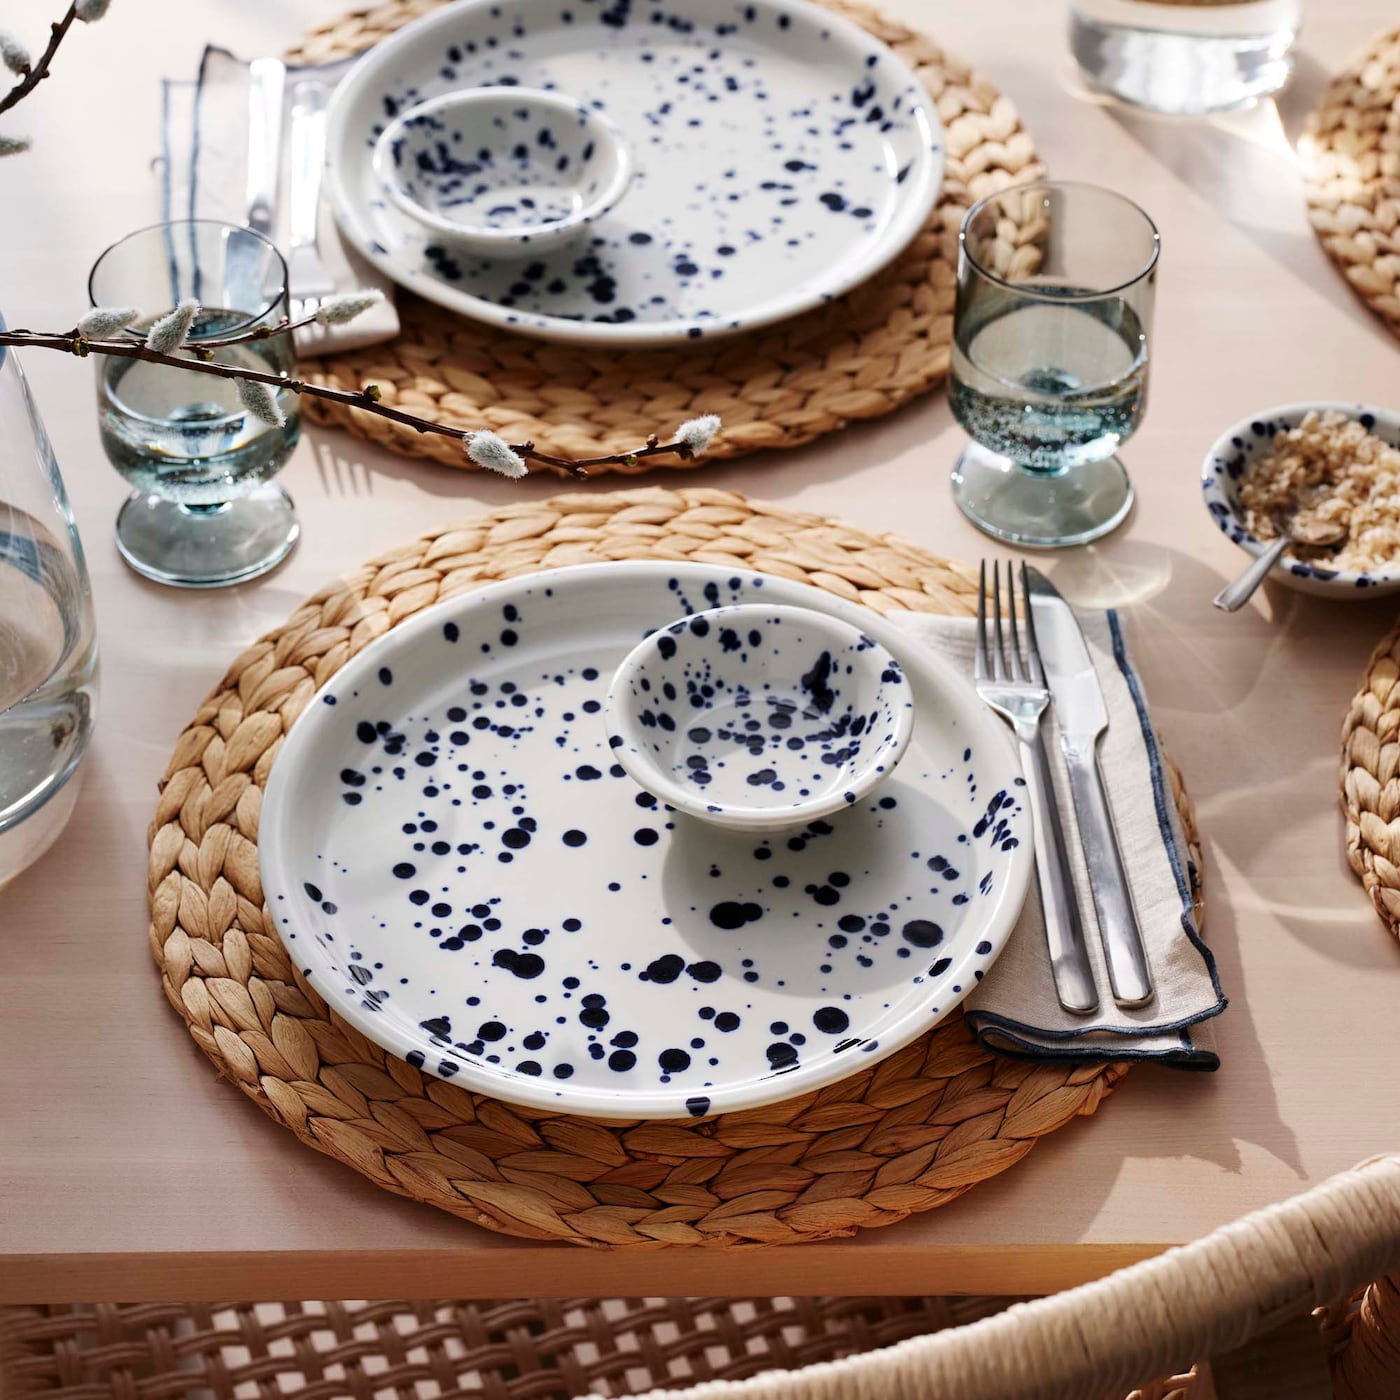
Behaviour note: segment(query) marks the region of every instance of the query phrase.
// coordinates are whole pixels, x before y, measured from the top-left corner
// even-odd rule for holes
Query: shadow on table
[[[1299,1142],[1280,1115],[1272,1074],[1252,1017],[1237,947],[1238,922],[1214,859],[1207,855],[1204,933],[1214,953],[1230,1006],[1210,1027],[1223,1067],[1213,1075],[1154,1065],[1136,1066],[1092,1119],[1072,1123],[1038,1143],[1024,1167],[978,1185],[970,1210],[1015,1210],[1015,1194],[1036,1172],[1066,1183],[1067,1189],[1055,1197],[1054,1225],[1057,1238],[1083,1237],[1094,1229],[1126,1163],[1143,1160],[1208,1162],[1236,1176],[1245,1170],[1245,1147],[1263,1149],[1303,1182],[1307,1179]],[[1137,1222],[1143,1238],[1151,1238],[1152,1220]],[[1240,1121],[1241,1098],[1249,1100],[1249,1122]],[[1248,1083],[1247,1095],[1240,1088],[1241,1079]]]
[[[1191,757],[1197,738],[1203,753],[1219,754],[1219,725],[1206,723],[1250,702],[1262,672],[1279,650],[1289,646],[1283,623],[1257,613],[1249,623],[1217,612],[1209,602],[1224,581],[1218,573],[1181,551],[1121,537],[1053,557],[1044,565],[1056,583],[1077,606],[1124,609],[1128,639],[1168,748],[1180,762],[1203,823],[1206,905],[1203,935],[1213,951],[1230,1005],[1207,1029],[1223,1059],[1220,1073],[1206,1076],[1152,1065],[1135,1067],[1101,1112],[1106,1122],[1072,1123],[1039,1143],[1026,1167],[981,1184],[962,1208],[973,1214],[1015,1209],[1016,1194],[1035,1173],[1074,1184],[1055,1199],[1056,1236],[1092,1230],[1127,1162],[1146,1159],[1205,1161],[1233,1174],[1244,1170],[1246,1149],[1260,1148],[1303,1181],[1306,1177],[1299,1141],[1281,1116],[1268,1057],[1255,1024],[1240,949],[1242,922],[1224,878],[1225,869],[1238,864],[1237,852],[1214,841],[1209,811],[1216,797],[1240,781],[1232,766]],[[1214,630],[1235,633],[1230,666],[1211,667],[1209,657],[1223,651]],[[1250,1104],[1247,1120],[1239,1114],[1242,1098]]]
[[[1240,625],[1241,615],[1228,616],[1213,608],[1210,601],[1224,583],[1222,576],[1185,552],[1121,535],[1087,547],[1051,556],[1041,565],[1069,602],[1079,609],[1119,609],[1126,640],[1155,710],[1218,714],[1232,710],[1247,697],[1281,640],[1276,630],[1259,618],[1256,625]],[[1229,636],[1228,665],[1219,664],[1221,635]]]
[[[604,471],[581,481],[538,469],[522,480],[508,480],[490,472],[458,470],[432,458],[409,458],[365,442],[342,429],[303,425],[303,437],[312,444],[316,474],[303,473],[301,491],[317,490],[328,501],[374,499],[378,478],[410,481],[432,496],[462,498],[464,518],[472,508],[492,509],[574,492],[607,492],[638,487],[678,488],[688,486],[740,491],[762,499],[780,499],[807,492],[914,451],[928,459],[929,488],[946,493],[951,470],[965,440],[959,434],[943,443],[942,434],[953,426],[945,395],[936,388],[876,420],[851,422],[840,434],[799,447],[767,451],[734,460],[717,459],[682,468],[662,466],[638,475]],[[901,513],[897,509],[879,530],[897,529]],[[665,433],[678,424],[658,421],[656,432]]]
[[[1125,608],[1129,641],[1167,747],[1181,765],[1199,816],[1206,855],[1206,937],[1215,953],[1231,1007],[1216,1024],[1224,1075],[1248,1075],[1252,1093],[1248,1123],[1226,1116],[1239,1101],[1163,1070],[1150,1069],[1154,1124],[1160,1114],[1182,1114],[1183,1132],[1167,1135],[1161,1156],[1188,1154],[1237,1170],[1243,1143],[1252,1142],[1301,1174],[1300,1147],[1279,1115],[1266,1056],[1253,1022],[1239,944],[1261,912],[1317,954],[1355,969],[1392,968],[1400,950],[1381,930],[1346,864],[1336,810],[1336,761],[1331,747],[1367,654],[1394,621],[1394,601],[1343,602],[1307,597],[1272,582],[1248,610],[1231,616],[1214,610],[1209,601],[1224,581],[1221,574],[1182,552],[1127,538],[1060,556],[1049,573],[1071,599],[1083,606]],[[1277,875],[1279,840],[1315,841],[1332,839],[1336,877],[1326,875],[1319,904],[1316,886],[1285,891],[1259,882],[1262,857],[1271,854]],[[1272,813],[1309,813],[1310,829],[1294,837],[1295,821],[1273,819]],[[1300,765],[1296,753],[1301,736],[1311,754],[1323,743],[1327,754]],[[1110,1180],[1118,1165],[1106,1162],[1103,1171]],[[1226,886],[1225,871],[1243,876]],[[1232,758],[1219,763],[1223,743]],[[1133,1094],[1136,1072],[1123,1091]]]
[[[1340,309],[1383,344],[1394,345],[1381,324],[1354,295],[1340,271],[1331,266],[1308,224],[1296,147],[1306,121],[1331,76],[1309,53],[1301,52],[1292,82],[1278,97],[1237,112],[1196,119],[1166,117],[1114,104],[1105,110],[1136,143],[1207,202],[1283,269]]]
[[[1224,576],[1180,552],[1127,539],[1063,556],[1049,572],[1068,597],[1083,606],[1126,606],[1128,640],[1168,748],[1181,764],[1208,842],[1216,829],[1230,833],[1220,855],[1245,878],[1254,910],[1265,912],[1306,945],[1332,960],[1363,968],[1390,967],[1398,951],[1389,941],[1370,938],[1374,917],[1345,861],[1337,802],[1337,756],[1341,723],[1371,650],[1395,623],[1394,599],[1335,600],[1306,596],[1271,580],[1257,600],[1236,614],[1223,614],[1209,605]],[[1318,831],[1301,832],[1300,813],[1325,823],[1343,898],[1313,907],[1297,888],[1278,895],[1254,884],[1265,856],[1278,856],[1279,841],[1316,842]],[[1231,757],[1228,763],[1213,762],[1224,745]],[[1324,754],[1299,762],[1299,741],[1309,754]]]
[[[369,444],[341,429],[304,426],[304,436],[312,445],[315,462],[315,481],[321,495],[328,501],[371,499],[377,495],[376,484],[379,477],[410,481],[432,496],[463,498],[464,504],[491,509],[572,489],[567,479],[544,473],[534,474],[521,481],[509,480],[491,472],[453,468],[432,458],[410,458]],[[386,499],[385,511],[393,512],[393,502]],[[303,490],[311,480],[309,474],[303,478]]]
[[[1400,944],[1387,935],[1345,856],[1342,816],[1337,806],[1341,725],[1371,650],[1390,630],[1396,620],[1394,599],[1334,602],[1302,595],[1270,582],[1266,593],[1272,616],[1269,626],[1277,635],[1274,658],[1278,673],[1300,677],[1300,686],[1316,692],[1324,688],[1303,678],[1327,671],[1326,695],[1278,693],[1274,704],[1297,703],[1318,712],[1318,724],[1325,724],[1329,752],[1301,765],[1281,755],[1276,765],[1247,784],[1223,785],[1211,795],[1211,818],[1231,831],[1229,858],[1248,880],[1282,841],[1290,840],[1297,821],[1253,820],[1254,813],[1328,813],[1325,833],[1342,898],[1335,901],[1309,903],[1307,895],[1291,887],[1280,894],[1251,885],[1258,907],[1317,955],[1362,971],[1393,970],[1400,955]],[[1309,830],[1306,840],[1320,835]]]

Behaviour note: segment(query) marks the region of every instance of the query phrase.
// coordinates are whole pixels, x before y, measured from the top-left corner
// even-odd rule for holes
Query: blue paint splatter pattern
[[[1235,543],[1259,553],[1265,546],[1246,531],[1240,500],[1240,486],[1255,458],[1271,452],[1275,435],[1301,422],[1306,406],[1285,416],[1256,418],[1218,442],[1206,459],[1202,475],[1202,489],[1206,506],[1218,528]],[[1336,597],[1388,586],[1400,586],[1400,577],[1329,568],[1325,561],[1296,559],[1286,553],[1278,569],[1308,590]],[[1338,411],[1360,423],[1363,428],[1400,450],[1400,421],[1392,414],[1364,405],[1325,404],[1317,407]]]
[[[554,94],[527,94],[499,88],[446,96],[410,110],[390,124],[376,144],[374,157],[384,191],[416,218],[443,221],[464,237],[479,239],[478,251],[499,257],[537,253],[572,239],[616,200],[626,183],[625,157],[610,126],[594,111]]]
[[[622,589],[598,566],[576,571],[567,590],[546,573],[498,586],[415,619],[347,667],[308,710],[274,771],[263,813],[264,884],[278,930],[314,987],[341,1013],[428,1072],[511,1098],[587,1112],[709,1113],[745,1100],[774,1075],[821,1082],[849,1073],[847,1056],[886,1052],[941,1019],[985,971],[1005,935],[986,932],[1023,860],[1024,815],[1005,744],[976,745],[930,696],[920,696],[921,725],[899,771],[855,807],[774,836],[727,832],[677,813],[635,785],[611,756],[601,709],[614,666],[648,630],[720,602],[809,603],[817,594],[786,581],[698,566],[632,566]]]
[[[691,814],[749,829],[776,828],[854,805],[895,769],[912,729],[913,696],[896,659],[863,632],[824,615],[763,605],[706,610],[659,630],[629,658],[610,694],[608,722],[617,756],[643,786]]]
[[[936,195],[943,164],[941,129],[927,93],[904,65],[870,36],[817,10],[789,12],[769,4],[710,4],[708,0],[613,0],[523,0],[510,6],[457,5],[451,24],[434,15],[422,23],[420,43],[400,45],[391,70],[353,94],[339,151],[348,169],[345,201],[352,235],[385,248],[448,304],[484,303],[497,323],[579,337],[567,326],[661,328],[668,339],[718,334],[791,312],[786,302],[798,288],[819,287],[830,297],[874,270],[864,263],[873,244],[891,258],[916,231]],[[567,93],[613,120],[636,159],[637,173],[619,206],[574,244],[532,260],[475,257],[415,226],[358,169],[390,119],[443,92],[482,86],[519,86]]]

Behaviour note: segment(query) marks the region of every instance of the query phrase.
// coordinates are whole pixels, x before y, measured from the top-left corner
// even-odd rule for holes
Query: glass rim
[[[87,284],[90,305],[95,308],[100,304],[94,294],[94,281],[104,260],[124,244],[139,237],[159,232],[205,227],[244,234],[264,244],[276,260],[276,264],[281,270],[279,291],[259,310],[248,314],[234,325],[221,327],[209,336],[222,338],[254,326],[270,313],[289,294],[287,261],[271,239],[245,225],[235,225],[218,219],[178,219],[160,221],[128,232],[105,247],[95,260],[90,269]],[[188,338],[197,341],[201,338],[195,333]]]
[[[1026,297],[1060,303],[1095,301],[1121,292],[1145,279],[1153,272],[1160,257],[1161,237],[1154,220],[1133,200],[1107,187],[1084,181],[1037,180],[1029,183],[1009,185],[980,199],[969,208],[960,226],[958,240],[959,248],[979,274],[997,285]],[[967,230],[974,217],[993,201],[1012,193],[1025,193],[1036,189],[1074,191],[1085,190],[1106,195],[1135,212],[1150,231],[1152,242],[1150,254],[1137,272],[1109,287],[1083,292],[1057,291],[1037,291],[1034,284],[1011,281],[994,272],[980,261],[968,246]]]

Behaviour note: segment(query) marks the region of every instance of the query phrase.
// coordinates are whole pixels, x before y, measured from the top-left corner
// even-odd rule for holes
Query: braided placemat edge
[[[1349,864],[1360,880],[1378,915],[1394,935],[1400,936],[1400,741],[1400,710],[1395,706],[1400,697],[1400,630],[1397,626],[1373,650],[1342,727],[1339,797],[1345,820],[1345,850]]]
[[[256,844],[261,790],[284,735],[311,697],[349,657],[422,606],[496,578],[589,559],[686,558],[782,574],[877,608],[971,612],[972,572],[900,540],[716,490],[651,488],[518,503],[388,551],[325,587],[237,658],[176,742],[150,829],[150,945],[167,998],[209,1060],[270,1116],[310,1145],[392,1191],[510,1235],[596,1246],[759,1246],[846,1235],[946,1203],[1026,1155],[1037,1138],[1097,1109],[1127,1066],[1034,1065],[997,1059],[973,1042],[960,1016],[859,1075],[790,1101],[695,1122],[603,1123],[514,1107],[427,1076],[381,1050],[328,1010],[288,959],[262,903]],[[1193,811],[1176,769],[1170,778],[1198,872],[1202,863]]]
[[[1400,336],[1400,30],[1400,26],[1377,35],[1355,60],[1333,78],[1309,116],[1299,145],[1311,224],[1324,249],[1362,301],[1384,321],[1392,332]]]

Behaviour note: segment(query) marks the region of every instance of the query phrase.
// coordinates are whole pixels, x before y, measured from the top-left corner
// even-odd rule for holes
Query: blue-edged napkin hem
[[[1196,1072],[1216,1072],[1222,1064],[1217,1053],[1194,1044],[1186,1032],[1182,1031],[1180,1046],[1154,1050],[1082,1048],[1047,1053],[1041,1044],[1026,1041],[1006,1030],[991,1038],[971,1026],[973,1017],[969,1013],[968,1020],[978,1044],[1000,1057],[1036,1063],[1114,1064],[1146,1061]]]
[[[971,1033],[985,1049],[1010,1058],[1046,1062],[1112,1063],[1133,1060],[1153,1060],[1172,1066],[1210,1072],[1220,1067],[1218,1054],[1193,1044],[1187,1028],[1219,1015],[1227,1007],[1213,954],[1196,929],[1193,895],[1199,878],[1193,863],[1179,847],[1171,818],[1171,799],[1159,744],[1149,716],[1141,683],[1130,660],[1116,610],[1107,611],[1114,655],[1131,695],[1148,756],[1157,821],[1181,899],[1181,924],[1183,933],[1202,958],[1217,998],[1213,1005],[1179,1021],[1146,1025],[1092,1025],[1065,1031],[1044,1030],[982,1011],[968,1011],[965,1016]],[[1070,1041],[1087,1034],[1110,1034],[1131,1037],[1159,1035],[1176,1031],[1182,1039],[1178,1048],[1151,1050],[1066,1045],[1047,1052],[1043,1041]]]

